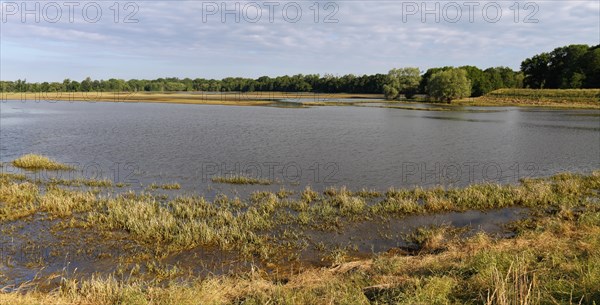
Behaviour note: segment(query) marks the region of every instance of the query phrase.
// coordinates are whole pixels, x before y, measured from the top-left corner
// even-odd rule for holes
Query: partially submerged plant
[[[60,163],[47,157],[42,155],[32,154],[26,154],[12,161],[12,164],[16,167],[31,170],[73,170],[74,167],[66,164]]]
[[[257,178],[241,175],[232,175],[230,176],[215,176],[211,178],[212,182],[219,183],[235,184],[248,185],[269,185],[273,183],[271,180],[262,178]]]

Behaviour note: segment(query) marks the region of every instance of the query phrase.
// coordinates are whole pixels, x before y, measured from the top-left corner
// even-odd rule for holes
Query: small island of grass
[[[26,154],[12,161],[12,165],[19,168],[30,170],[72,170],[75,168],[69,165],[58,162],[47,157],[42,155],[32,154]]]
[[[269,185],[273,183],[271,180],[262,178],[257,178],[240,175],[233,175],[231,176],[216,176],[211,178],[212,182],[219,183],[235,184],[248,185]]]

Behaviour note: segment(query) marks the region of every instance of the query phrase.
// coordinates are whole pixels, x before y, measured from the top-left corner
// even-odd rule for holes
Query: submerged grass
[[[262,178],[256,178],[247,176],[239,175],[233,175],[229,176],[216,176],[211,178],[212,182],[219,183],[235,184],[246,185],[269,185],[273,183],[271,180]]]
[[[78,186],[100,187],[112,187],[113,183],[110,179],[85,179],[81,178],[71,179],[65,179],[51,178],[48,182],[48,184],[51,184],[67,186],[73,186],[80,187]]]
[[[328,188],[321,194],[308,187],[295,198],[289,198],[287,192],[254,192],[247,201],[222,195],[210,202],[201,197],[184,196],[165,201],[158,200],[151,194],[130,192],[114,196],[101,197],[90,192],[66,190],[54,185],[39,186],[7,177],[0,179],[0,222],[44,212],[54,217],[80,217],[82,227],[103,232],[123,232],[131,239],[169,254],[198,247],[234,250],[243,256],[276,263],[287,253],[302,251],[303,232],[307,230],[343,230],[347,224],[365,220],[470,210],[485,210],[516,206],[531,208],[533,216],[509,226],[515,236],[509,239],[480,233],[470,237],[450,226],[422,227],[406,238],[418,250],[407,255],[400,251],[375,254],[367,260],[352,261],[353,244],[330,247],[316,245],[326,252],[323,257],[334,268],[306,268],[298,273],[267,273],[254,268],[248,273],[187,279],[163,285],[138,278],[96,277],[85,280],[64,277],[59,289],[44,293],[35,290],[0,294],[0,303],[16,304],[292,304],[591,304],[600,299],[600,219],[600,170],[588,175],[562,174],[542,179],[526,179],[517,185],[477,184],[465,188],[391,189],[384,194],[364,190],[353,192],[345,188]],[[180,272],[177,268],[161,268],[149,262],[146,266],[163,279]]]
[[[173,182],[175,183],[160,184],[152,183],[148,188],[153,190],[157,189],[170,190],[177,190],[181,188],[180,184]]]
[[[16,167],[31,170],[72,170],[75,168],[69,165],[60,163],[49,158],[41,155],[33,154],[26,154],[12,161],[12,164]]]
[[[307,268],[297,273],[285,275],[282,279],[256,269],[246,273],[190,279],[186,283],[174,282],[167,285],[160,285],[131,277],[123,279],[115,276],[99,277],[83,280],[64,278],[59,288],[50,292],[31,291],[0,294],[0,302],[8,304],[199,304],[450,304],[480,304],[493,305],[516,304],[596,304],[600,297],[600,254],[596,250],[600,245],[600,223],[588,224],[580,219],[599,212],[597,204],[582,203],[589,209],[571,220],[549,213],[518,226],[532,226],[536,228],[524,230],[512,239],[497,238],[481,233],[471,237],[442,239],[434,237],[445,230],[434,228],[416,233],[423,242],[433,239],[437,240],[440,251],[422,253],[415,255],[402,255],[383,253],[366,260],[351,261],[345,248],[337,248],[328,253],[337,264],[331,268]]]

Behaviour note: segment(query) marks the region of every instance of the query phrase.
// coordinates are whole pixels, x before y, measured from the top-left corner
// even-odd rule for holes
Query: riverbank
[[[502,304],[502,300],[513,299],[532,304],[542,301],[563,304],[589,303],[600,298],[600,263],[600,171],[585,175],[565,173],[546,178],[526,179],[515,185],[475,184],[465,188],[390,189],[385,192],[365,189],[328,188],[318,192],[308,187],[296,193],[283,189],[277,192],[262,191],[259,187],[249,198],[218,196],[213,202],[194,196],[169,196],[170,188],[135,192],[107,183],[34,179],[27,176],[5,173],[0,176],[0,229],[2,233],[3,259],[0,265],[0,304],[201,304],[276,303],[303,304],[330,303],[367,304],[371,302],[409,304],[455,303]],[[490,216],[490,222],[496,221],[509,210],[520,211],[493,230],[458,224],[458,218],[475,211],[478,218]],[[448,223],[435,220],[448,219]]]
[[[491,92],[481,97],[457,100],[452,104],[467,106],[511,106],[534,107],[569,108],[594,109],[600,109],[600,89],[500,89]]]
[[[422,110],[422,109],[410,106],[415,103],[422,103],[434,105],[446,106],[449,104],[431,102],[424,99],[401,101],[385,101],[382,94],[357,94],[333,93],[335,94],[294,92],[189,92],[165,93],[143,92],[122,92],[118,93],[104,92],[65,92],[61,93],[0,93],[0,100],[41,101],[128,102],[161,103],[222,105],[253,106],[266,106],[292,104],[298,106],[351,106],[356,104],[373,103],[383,103],[394,108],[400,108],[410,110]],[[600,109],[600,89],[498,89],[481,97],[460,99],[452,102],[451,106],[508,106],[589,109]]]
[[[64,92],[60,93],[0,93],[1,100],[38,101],[106,102],[133,102],[156,103],[196,104],[219,105],[260,106],[272,105],[282,100],[286,100],[302,105],[301,101],[306,101],[307,105],[319,105],[321,100],[352,99],[363,102],[367,102],[372,99],[382,99],[384,95],[370,94],[350,94],[340,93],[334,94],[314,93],[260,92],[248,92],[244,93],[236,92],[197,92],[159,93],[137,92]]]

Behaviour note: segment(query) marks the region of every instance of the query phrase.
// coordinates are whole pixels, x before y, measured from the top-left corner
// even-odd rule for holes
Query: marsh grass
[[[112,181],[108,179],[86,179],[82,178],[70,179],[59,179],[54,177],[49,179],[48,184],[60,185],[67,186],[73,186],[78,187],[82,186],[95,187],[111,187],[114,185]]]
[[[512,239],[495,238],[482,232],[470,237],[446,239],[443,243],[443,250],[412,255],[378,254],[371,259],[352,261],[347,248],[335,247],[328,251],[327,259],[335,266],[328,268],[305,268],[301,271],[285,276],[283,280],[256,269],[243,273],[201,278],[161,285],[132,277],[119,278],[115,276],[99,277],[83,280],[64,277],[59,289],[48,292],[33,290],[0,294],[0,302],[8,304],[196,304],[400,304],[484,304],[488,305],[523,304],[593,304],[600,296],[600,253],[593,250],[600,246],[600,226],[579,221],[600,211],[596,203],[582,202],[587,209],[572,219],[564,219],[551,213],[530,220],[536,228],[524,230]],[[177,268],[152,263],[145,266],[159,276],[168,277],[179,272]],[[414,232],[425,240],[447,229],[443,226],[426,228]],[[557,225],[568,230],[555,231]]]
[[[7,182],[2,182],[0,185],[0,221],[8,221],[30,216],[36,212],[36,205],[39,195],[39,191],[36,185],[28,182],[21,183]]]
[[[541,303],[540,294],[535,272],[530,271],[527,265],[527,260],[517,257],[511,262],[507,271],[503,272],[496,267],[493,267],[493,271],[491,277],[493,290],[488,292],[486,300],[486,305],[509,305],[514,304],[529,305]]]
[[[12,180],[23,181],[27,180],[27,176],[23,174],[13,173],[0,172],[0,180],[5,180],[9,181]]]
[[[42,155],[32,154],[26,154],[12,161],[12,164],[16,167],[25,169],[30,170],[71,170],[75,169],[74,167],[69,165],[60,163],[56,161]]]
[[[179,183],[173,182],[174,183],[159,184],[153,183],[148,186],[149,189],[154,190],[158,189],[167,190],[177,190],[181,189],[181,187]]]
[[[91,192],[84,192],[61,189],[61,188],[50,186],[40,198],[39,203],[39,209],[44,212],[46,212],[53,216],[60,217],[64,217],[72,215],[74,213],[79,213],[91,210],[93,206],[97,203],[97,197]]]
[[[273,183],[271,180],[262,178],[257,178],[241,175],[231,175],[229,176],[215,176],[211,178],[212,182],[219,183],[233,184],[246,185],[269,185]]]
[[[255,270],[234,275],[212,276],[164,285],[135,278],[128,279],[109,277],[80,280],[65,278],[59,290],[49,292],[0,293],[0,304],[185,304],[202,302],[208,304],[311,304],[334,303],[361,304],[375,303],[414,304],[591,304],[600,298],[600,238],[600,171],[588,175],[563,174],[543,179],[526,179],[517,185],[478,184],[464,188],[390,189],[372,205],[362,196],[345,188],[329,188],[320,194],[307,187],[297,199],[283,198],[272,192],[254,192],[247,201],[222,195],[209,202],[201,197],[181,196],[163,202],[150,193],[127,192],[119,195],[104,197],[88,192],[61,189],[58,185],[38,185],[5,177],[0,180],[0,220],[16,219],[40,212],[56,217],[79,215],[78,227],[99,232],[121,232],[136,242],[148,245],[162,257],[197,247],[215,248],[235,251],[247,259],[254,258],[266,262],[278,262],[283,256],[290,260],[299,259],[292,254],[306,248],[306,228],[322,230],[343,230],[346,224],[367,220],[371,217],[387,218],[473,209],[486,210],[516,206],[529,207],[533,215],[508,227],[515,236],[509,239],[482,233],[470,236],[448,225],[419,228],[405,239],[415,245],[416,251],[406,254],[380,253],[369,259],[353,261],[352,252],[357,243],[314,246],[321,249],[324,261],[337,265],[334,269],[305,268],[301,273],[285,274],[285,280],[275,279],[269,274]],[[149,261],[143,268],[162,280],[180,276],[182,268]]]

